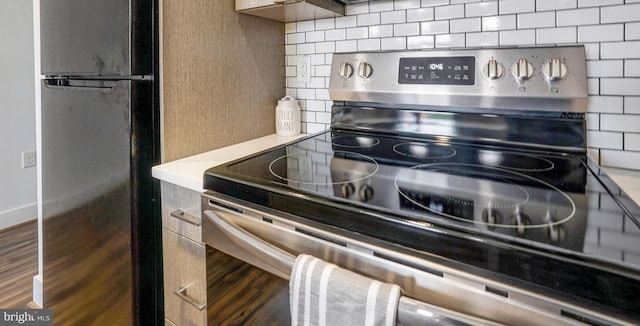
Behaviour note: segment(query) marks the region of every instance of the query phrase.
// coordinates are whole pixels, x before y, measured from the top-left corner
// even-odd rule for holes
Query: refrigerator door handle
[[[116,80],[84,80],[62,79],[46,79],[42,81],[45,88],[56,90],[54,89],[69,90],[102,91],[110,92],[122,81]]]

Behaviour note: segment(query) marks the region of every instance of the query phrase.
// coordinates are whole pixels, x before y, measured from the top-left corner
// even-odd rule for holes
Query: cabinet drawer
[[[161,182],[162,226],[197,242],[201,243],[201,228],[200,193],[195,191],[191,190],[165,182]]]
[[[207,325],[207,313],[206,302],[207,294],[206,271],[206,249],[204,245],[193,241],[163,228],[163,250],[164,282],[165,317],[177,326],[194,325]]]

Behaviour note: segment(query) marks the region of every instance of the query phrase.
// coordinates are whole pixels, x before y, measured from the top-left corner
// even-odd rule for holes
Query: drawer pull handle
[[[185,213],[185,212],[179,209],[178,210],[171,212],[170,215],[176,218],[196,226],[200,226],[201,224],[201,220],[195,217]]]
[[[206,301],[199,302],[195,299],[187,295],[187,289],[190,285],[190,284],[181,287],[175,290],[174,291],[174,295],[175,294],[179,297],[195,307],[199,310],[202,311],[206,306]]]

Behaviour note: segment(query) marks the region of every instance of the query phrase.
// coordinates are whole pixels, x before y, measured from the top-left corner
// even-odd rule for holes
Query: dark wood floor
[[[38,272],[37,245],[37,222],[36,220],[12,227],[0,230],[0,309],[17,308],[27,308],[27,304],[32,300],[32,279]]]

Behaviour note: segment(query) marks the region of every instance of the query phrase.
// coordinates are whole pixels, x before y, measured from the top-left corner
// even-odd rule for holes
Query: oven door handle
[[[204,214],[229,240],[252,255],[260,259],[280,272],[279,277],[283,277],[288,280],[294,264],[296,256],[277,247],[268,243],[220,215],[210,210],[205,210]],[[406,325],[414,325],[437,326],[448,325],[452,326],[479,325],[499,325],[489,321],[453,311],[404,296],[401,296],[399,300],[397,322]]]
[[[203,212],[210,221],[214,223],[223,234],[236,245],[275,269],[280,272],[278,276],[288,280],[290,276],[296,257],[292,254],[270,244],[247,231],[213,211],[208,210]]]

